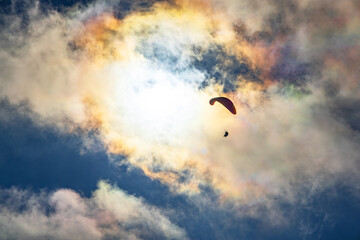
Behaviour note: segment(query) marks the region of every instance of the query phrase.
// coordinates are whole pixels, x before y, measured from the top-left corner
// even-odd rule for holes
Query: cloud
[[[358,5],[351,1],[343,5],[326,6],[322,3],[312,4],[307,1],[278,2],[274,1],[261,2],[207,1],[178,1],[173,4],[163,2],[154,4],[148,10],[127,12],[119,18],[108,8],[95,5],[67,13],[49,12],[43,13],[31,8],[28,26],[24,29],[19,18],[12,16],[12,24],[1,32],[0,68],[2,72],[0,94],[12,102],[27,101],[32,109],[41,116],[40,120],[66,131],[73,131],[77,127],[98,133],[109,154],[124,154],[129,165],[140,168],[150,177],[170,186],[173,191],[194,195],[202,193],[202,188],[210,186],[223,202],[231,201],[236,207],[248,206],[247,212],[253,216],[261,215],[256,205],[260,203],[274,212],[280,211],[273,202],[278,198],[294,204],[305,195],[297,195],[300,188],[307,187],[312,195],[342,181],[354,187],[359,175],[359,136],[357,123],[359,90],[358,86],[357,47]],[[210,106],[207,101],[218,94],[230,97],[238,108],[238,114],[234,117],[217,105]],[[226,129],[230,134],[228,138],[221,137]],[[241,12],[239,19],[235,18],[234,12]]]
[[[154,238],[169,239],[187,239],[186,232],[171,222],[161,209],[146,204],[143,200],[130,195],[118,188],[110,185],[104,181],[100,181],[97,189],[90,198],[83,198],[77,193],[69,189],[60,189],[52,193],[42,192],[38,194],[27,191],[14,188],[1,190],[1,199],[3,199],[0,209],[0,220],[1,230],[0,237],[3,239],[13,238],[20,239],[73,239],[111,239],[115,238],[128,239],[150,239]]]

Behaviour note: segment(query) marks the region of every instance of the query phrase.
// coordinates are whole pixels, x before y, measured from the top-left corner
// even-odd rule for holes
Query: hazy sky
[[[0,239],[309,239],[358,239],[360,219],[360,133],[360,2],[356,0],[337,1],[281,0],[213,0],[143,1],[139,0],[79,1],[34,1],[13,0],[0,3]],[[233,115],[219,103],[209,104],[209,99],[219,96],[229,97],[234,103],[238,113]],[[223,137],[226,130],[230,136]]]

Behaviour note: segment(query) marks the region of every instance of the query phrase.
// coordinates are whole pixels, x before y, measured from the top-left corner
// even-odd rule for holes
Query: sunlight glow
[[[191,134],[197,126],[201,117],[201,107],[204,103],[200,99],[195,81],[192,83],[182,81],[181,76],[152,65],[145,61],[140,62],[136,62],[120,66],[115,66],[116,75],[122,79],[116,83],[117,101],[118,107],[122,110],[121,115],[126,117],[128,121],[122,121],[124,125],[123,129],[126,135],[138,138],[147,141],[157,141],[168,144],[175,144],[179,138],[183,138]]]

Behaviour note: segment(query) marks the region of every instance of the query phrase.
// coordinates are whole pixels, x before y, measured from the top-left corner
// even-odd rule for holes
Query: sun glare
[[[145,61],[140,61],[130,64],[119,66],[114,66],[117,77],[122,79],[117,82],[116,94],[117,96],[117,104],[121,114],[120,118],[126,118],[126,121],[121,121],[123,130],[128,136],[139,138],[146,141],[157,141],[168,144],[175,144],[179,139],[187,136],[196,129],[201,117],[201,111],[203,103],[199,96],[198,91],[197,84],[194,82],[183,81],[182,76],[163,69],[158,68]]]

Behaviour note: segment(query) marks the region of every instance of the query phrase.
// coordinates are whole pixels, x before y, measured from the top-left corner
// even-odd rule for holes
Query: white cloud
[[[44,192],[37,195],[27,191],[22,191],[14,188],[5,190],[1,190],[0,195],[1,199],[7,199],[0,206],[0,239],[90,239],[145,239],[150,238],[173,239],[187,239],[186,232],[182,229],[171,222],[161,209],[157,208],[146,203],[142,200],[133,196],[129,195],[117,187],[111,186],[108,183],[100,181],[97,189],[90,198],[81,197],[79,194],[69,189],[61,189],[49,194]]]

